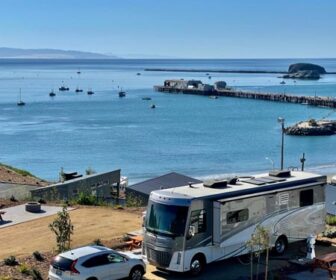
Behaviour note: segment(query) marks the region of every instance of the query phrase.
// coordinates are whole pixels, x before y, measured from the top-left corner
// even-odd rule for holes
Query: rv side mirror
[[[187,235],[188,239],[192,238],[195,234],[196,228],[195,230],[195,226],[190,225],[188,231],[188,237]]]

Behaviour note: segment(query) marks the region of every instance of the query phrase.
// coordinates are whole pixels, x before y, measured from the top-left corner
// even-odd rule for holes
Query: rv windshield
[[[188,210],[188,207],[182,206],[168,205],[156,203],[152,203],[150,206],[150,211],[147,220],[146,225],[146,229],[151,232],[159,234],[175,236],[179,236],[184,235],[185,229]]]

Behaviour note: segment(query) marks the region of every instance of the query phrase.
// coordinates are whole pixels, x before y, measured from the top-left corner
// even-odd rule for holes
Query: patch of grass
[[[38,270],[34,268],[30,271],[30,274],[33,280],[43,280],[43,278],[39,270]]]
[[[334,215],[327,214],[326,217],[325,222],[326,220],[326,224],[330,225],[333,226],[331,225],[336,225],[336,216]]]
[[[0,280],[10,280],[13,279],[9,276],[0,276]]]
[[[30,275],[31,273],[31,272],[27,264],[23,263],[21,264],[20,264],[18,269],[20,273],[27,275]]]
[[[35,179],[40,179],[38,178],[29,172],[29,171],[17,168],[14,167],[6,164],[0,163],[0,166],[4,167],[17,173],[23,176],[27,176],[37,178]]]
[[[5,265],[9,266],[13,266],[18,265],[18,261],[17,261],[15,256],[11,256],[9,257],[4,259],[3,261]]]

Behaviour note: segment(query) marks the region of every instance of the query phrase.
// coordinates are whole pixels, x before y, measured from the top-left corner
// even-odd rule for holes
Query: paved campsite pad
[[[0,223],[0,229],[6,227],[33,220],[40,218],[49,216],[53,215],[62,210],[62,207],[51,206],[41,205],[41,212],[37,213],[33,213],[25,211],[25,205],[23,204],[24,205],[20,205],[2,209],[2,210],[6,212],[3,216],[4,221]],[[68,210],[73,210],[73,208],[68,208]]]

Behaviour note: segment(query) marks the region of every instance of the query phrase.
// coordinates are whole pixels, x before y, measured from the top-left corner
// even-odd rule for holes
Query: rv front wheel
[[[280,236],[276,241],[275,243],[274,250],[276,254],[280,255],[284,254],[287,248],[287,238],[284,236]]]
[[[191,262],[190,267],[190,273],[192,276],[196,276],[200,275],[203,271],[205,266],[205,262],[204,258],[201,254],[197,254],[199,255],[194,256]]]

